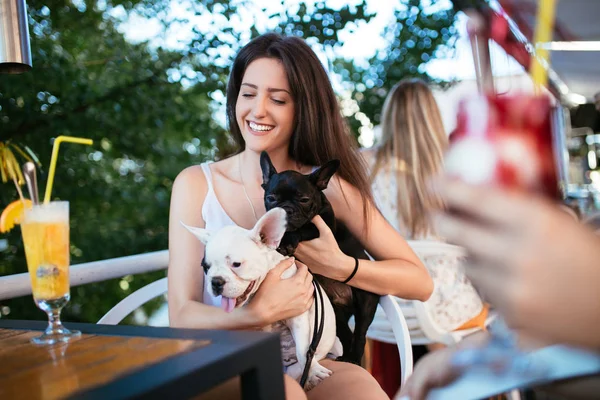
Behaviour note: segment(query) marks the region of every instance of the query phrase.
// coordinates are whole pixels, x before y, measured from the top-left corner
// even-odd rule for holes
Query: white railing
[[[73,265],[70,269],[70,278],[71,286],[77,286],[95,282],[98,282],[125,276],[166,269],[168,265],[168,250],[154,252],[91,262]],[[28,273],[17,274],[0,277],[0,300],[10,299],[31,294],[31,286]]]

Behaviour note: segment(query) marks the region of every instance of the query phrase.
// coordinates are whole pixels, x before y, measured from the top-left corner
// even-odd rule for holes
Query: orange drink
[[[56,300],[69,295],[69,223],[68,202],[57,202],[39,206],[26,213],[25,221],[21,225],[33,295],[36,300]]]
[[[44,204],[34,205],[31,209],[26,209],[21,227],[33,297],[37,306],[48,314],[50,325],[42,337],[33,339],[34,342],[41,344],[48,344],[67,341],[72,337],[77,335],[63,327],[60,321],[60,311],[70,300],[69,267],[70,263],[69,240],[69,201],[57,201]]]

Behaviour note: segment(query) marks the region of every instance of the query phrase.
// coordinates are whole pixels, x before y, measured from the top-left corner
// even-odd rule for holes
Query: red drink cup
[[[540,193],[556,200],[561,198],[557,171],[552,128],[552,108],[549,97],[521,94],[512,96],[479,96],[462,101],[459,107],[457,126],[451,137],[450,147],[445,159],[445,169],[447,174],[473,184],[492,184],[510,188]]]

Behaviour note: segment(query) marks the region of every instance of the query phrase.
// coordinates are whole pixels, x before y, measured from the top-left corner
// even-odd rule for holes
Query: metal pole
[[[0,0],[0,73],[17,74],[29,71],[32,67],[27,12],[25,0]]]

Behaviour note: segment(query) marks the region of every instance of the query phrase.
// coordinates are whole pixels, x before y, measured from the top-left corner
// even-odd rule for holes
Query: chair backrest
[[[105,314],[98,322],[98,324],[117,325],[127,316],[147,302],[166,293],[167,291],[167,277],[165,277],[149,284],[139,289],[126,297]]]
[[[400,357],[401,385],[402,387],[408,378],[412,374],[413,368],[413,359],[412,346],[410,334],[406,320],[401,309],[393,296],[387,295],[381,297],[379,304],[383,310],[391,326],[395,341],[397,345]]]

